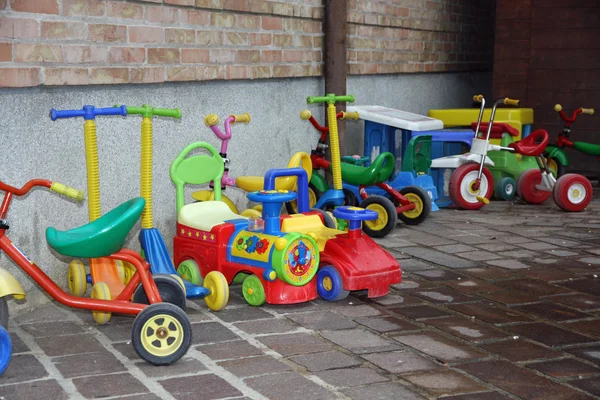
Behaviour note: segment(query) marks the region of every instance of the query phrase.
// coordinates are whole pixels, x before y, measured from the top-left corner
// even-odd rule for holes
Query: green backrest
[[[423,173],[428,174],[431,164],[431,145],[432,135],[421,135],[411,138],[406,147],[404,154],[404,158],[402,161],[402,171],[407,172],[412,172],[416,174]]]
[[[184,204],[184,184],[190,184],[199,185],[214,182],[214,199],[221,201],[221,182],[224,171],[224,163],[222,158],[213,146],[205,142],[196,142],[187,146],[180,152],[171,165],[170,170],[170,176],[176,187],[176,198],[177,216]],[[209,151],[211,155],[200,154],[185,158],[190,152],[201,147]]]

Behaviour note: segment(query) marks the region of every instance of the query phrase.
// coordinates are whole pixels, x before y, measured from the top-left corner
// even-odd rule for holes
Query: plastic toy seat
[[[208,232],[215,226],[223,223],[228,220],[239,219],[247,219],[247,218],[234,213],[230,209],[227,204],[221,201],[207,201],[194,203],[183,206],[180,211],[178,217],[178,223],[197,229]]]
[[[236,186],[247,192],[252,192],[264,190],[264,177],[258,176],[241,176],[236,179]],[[301,167],[306,171],[309,182],[312,175],[312,163],[308,154],[304,152],[296,152],[290,159],[287,165],[287,168]],[[297,178],[294,176],[279,177],[275,181],[275,190],[283,190],[294,191],[296,186]]]
[[[80,227],[66,231],[59,231],[52,227],[46,228],[46,239],[49,245],[60,254],[71,257],[95,258],[108,256],[122,249],[127,236],[144,210],[145,200],[141,197],[137,197],[122,204],[96,220]]]
[[[544,151],[548,144],[549,136],[546,130],[542,129],[538,129],[533,132],[528,136],[526,138],[514,143],[509,144],[509,148],[510,147],[514,148],[517,153],[528,156],[540,156]],[[540,143],[536,143],[537,141],[541,141]]]
[[[390,179],[394,169],[394,164],[395,160],[393,154],[388,152],[383,152],[377,156],[373,162],[367,167],[346,163],[341,163],[342,174],[342,178],[344,182],[354,185],[361,185],[370,186],[387,181]]]
[[[519,136],[519,131],[510,125],[506,123],[500,123],[494,122],[492,125],[492,130],[490,134],[490,139],[501,139],[503,134],[503,133],[507,133],[512,136],[515,137]],[[479,132],[486,134],[489,126],[489,122],[481,122]],[[471,125],[471,129],[475,130],[477,126],[477,122],[473,122]]]
[[[307,234],[314,234],[316,237],[316,241],[320,251],[323,251],[328,240],[333,238],[339,235],[346,234],[346,232],[331,228],[325,227],[319,215],[315,214],[310,215],[298,214],[294,214],[282,220],[281,227],[281,232],[295,232]]]

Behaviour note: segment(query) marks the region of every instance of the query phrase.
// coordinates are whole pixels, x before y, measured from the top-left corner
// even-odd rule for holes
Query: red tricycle
[[[105,257],[126,262],[134,266],[137,271],[119,295],[111,299],[110,290],[105,282],[95,282],[92,292],[92,298],[77,297],[69,294],[63,290],[16,246],[6,234],[9,225],[5,218],[14,195],[23,197],[35,187],[45,187],[79,201],[83,200],[83,192],[52,181],[41,179],[35,179],[28,182],[20,189],[6,184],[0,180],[0,190],[4,191],[5,195],[0,208],[0,249],[57,301],[69,307],[92,310],[96,322],[108,321],[112,313],[137,315],[132,326],[132,344],[137,354],[146,361],[155,365],[167,365],[176,361],[186,353],[191,343],[191,324],[185,312],[172,304],[162,302],[160,293],[149,269],[150,265],[137,253],[123,247],[127,235],[140,216],[144,208],[145,200],[140,197],[129,200],[96,220],[78,228],[67,231],[59,231],[52,227],[46,229],[46,239],[50,247],[60,254],[70,257],[81,257],[86,258]],[[140,282],[150,304],[138,304],[130,300]],[[185,294],[181,286],[181,294],[185,300]]]

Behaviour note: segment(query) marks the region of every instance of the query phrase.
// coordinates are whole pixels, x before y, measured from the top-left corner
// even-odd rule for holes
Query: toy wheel
[[[125,285],[127,285],[136,271],[135,267],[129,263],[121,260],[117,260],[116,262],[120,280]]]
[[[68,268],[68,287],[69,291],[73,296],[80,297],[84,296],[86,292],[87,288],[87,282],[85,268],[81,260],[74,260],[69,263]]]
[[[8,366],[10,362],[12,353],[12,344],[11,340],[10,335],[6,329],[2,326],[0,326],[0,375],[2,375]]]
[[[424,221],[427,218],[431,211],[432,206],[431,199],[425,190],[420,187],[414,186],[409,186],[401,189],[400,193],[408,199],[411,203],[415,204],[415,208],[398,214],[398,219],[408,225],[417,225]]]
[[[107,284],[103,282],[96,282],[92,287],[91,298],[105,300],[111,300],[110,290]],[[98,324],[103,325],[109,322],[112,314],[109,312],[97,311],[93,310],[92,313],[94,319]]]
[[[556,204],[563,210],[571,212],[576,212],[583,211],[589,204],[592,198],[592,186],[588,179],[581,175],[577,174],[567,174],[560,177],[555,184],[553,191],[553,197]]]
[[[330,265],[325,266],[320,268],[317,274],[317,291],[320,297],[327,301],[336,301],[344,299],[349,295],[349,291],[344,290],[342,278],[336,268]]]
[[[396,208],[390,200],[382,196],[374,195],[366,198],[360,205],[360,207],[377,212],[378,218],[375,220],[364,221],[362,225],[362,229],[368,236],[373,237],[380,238],[384,237],[394,229],[397,223],[398,219]]]
[[[473,186],[476,182],[480,165],[472,162],[461,165],[453,172],[450,179],[448,189],[449,195],[453,203],[458,207],[463,209],[474,210],[481,208],[485,204],[477,199],[481,196],[486,199],[490,200],[493,190],[493,178],[489,170],[484,167],[480,182],[480,186],[478,190],[474,190]]]
[[[243,296],[247,302],[249,304],[253,306],[260,306],[266,302],[266,296],[263,285],[259,278],[255,275],[249,275],[244,281],[242,285]]]
[[[192,259],[188,259],[180,263],[177,268],[177,272],[179,276],[195,285],[200,286],[203,284],[203,278],[202,278],[198,264]]]
[[[162,302],[172,304],[180,308],[185,311],[186,307],[186,302],[185,289],[176,277],[166,274],[160,274],[152,276],[158,289]],[[149,302],[142,283],[134,290],[133,300],[135,303],[144,304],[149,304]]]
[[[229,298],[229,286],[226,278],[220,271],[211,271],[206,276],[204,280],[204,287],[210,291],[210,294],[204,298],[204,300],[210,310],[215,311],[221,310],[227,305]]]
[[[547,200],[552,194],[550,191],[543,191],[536,188],[542,181],[541,171],[538,169],[531,169],[522,173],[517,180],[517,188],[519,197],[531,204],[540,204]]]
[[[1,299],[0,297],[0,326],[4,327],[8,327],[9,316],[9,312],[6,300],[3,296]]]
[[[313,208],[309,211],[316,211],[320,213],[323,216],[324,224],[327,228],[337,229],[337,223],[335,218],[329,213],[317,208]]]
[[[148,306],[139,313],[134,321],[132,329],[132,343],[135,351],[144,360],[154,365],[169,365],[181,358],[187,351],[191,345],[192,333],[191,325],[187,316],[183,310],[169,303],[157,303]]]
[[[358,206],[359,203],[356,195],[351,190],[347,189],[343,189],[344,197],[344,205],[349,206]]]
[[[314,185],[309,183],[308,192],[309,205],[309,209],[313,209],[313,208],[322,194]],[[297,208],[297,204],[296,200],[285,203],[286,211],[290,214],[294,214],[298,213]]]
[[[516,182],[510,177],[504,177],[496,184],[495,191],[496,197],[505,201],[511,200],[515,196],[516,192]]]
[[[554,172],[557,179],[562,176],[566,174],[566,168],[558,159],[554,158],[546,158],[546,162],[550,170]]]

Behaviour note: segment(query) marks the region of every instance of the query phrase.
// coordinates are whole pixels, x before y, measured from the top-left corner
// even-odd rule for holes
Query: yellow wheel
[[[259,211],[255,209],[245,209],[241,214],[242,216],[249,217],[262,218],[262,213]]]
[[[121,282],[125,285],[127,285],[135,272],[135,267],[129,263],[119,260],[116,261],[117,268]]]
[[[427,218],[431,211],[431,199],[425,190],[420,187],[412,186],[401,188],[400,193],[412,203],[415,204],[415,208],[398,214],[398,218],[407,225],[416,225],[421,223]]]
[[[309,210],[312,210],[316,204],[322,193],[317,190],[315,186],[309,183],[308,192]],[[297,205],[297,201],[293,199],[293,201],[285,203],[286,211],[290,214],[298,214]]]
[[[107,284],[103,282],[98,282],[92,286],[91,298],[105,300],[110,300],[111,298],[110,292],[109,288]],[[96,322],[101,325],[105,324],[109,322],[111,317],[111,312],[92,311],[93,317]]]
[[[229,298],[229,286],[227,280],[221,272],[217,271],[210,271],[204,279],[203,286],[210,291],[210,294],[204,298],[204,300],[210,310],[215,311],[221,310],[227,305]]]
[[[85,295],[87,288],[87,284],[85,268],[81,260],[74,260],[69,263],[68,268],[68,287],[69,291],[73,296],[82,297]]]
[[[377,220],[365,221],[363,223],[363,230],[368,236],[380,238],[384,237],[394,229],[398,220],[396,209],[391,201],[387,197],[373,195],[368,197],[360,205],[359,207],[377,212],[378,216]]]

